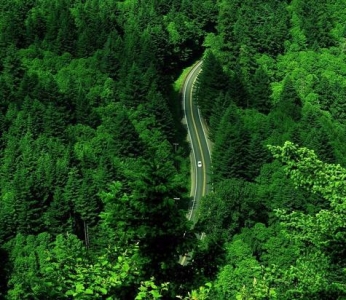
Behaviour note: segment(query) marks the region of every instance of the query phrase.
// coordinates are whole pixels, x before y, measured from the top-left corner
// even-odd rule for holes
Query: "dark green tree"
[[[254,221],[266,218],[265,210],[263,210],[264,205],[256,198],[256,185],[252,183],[249,183],[241,179],[227,179],[214,186],[215,192],[210,194],[203,198],[199,212],[198,229],[206,233],[206,239],[222,244],[225,242],[229,242],[235,234],[240,232],[241,228],[248,227],[254,224]],[[263,211],[260,213],[255,213],[261,210]]]
[[[331,31],[334,25],[329,11],[328,3],[318,3],[318,5],[313,5],[313,1],[293,1],[293,8],[300,16],[301,24],[303,31],[307,38],[308,46],[317,50],[320,48],[325,48],[333,46],[337,43],[332,35]]]
[[[114,154],[116,154],[122,157],[135,157],[142,154],[143,149],[139,136],[128,115],[126,107],[120,104],[116,104],[112,103],[98,111],[102,114],[102,125],[100,126],[100,130],[104,130],[108,133],[112,135],[112,139],[114,144],[113,147]]]
[[[267,114],[270,110],[272,106],[270,96],[271,94],[270,79],[266,71],[261,66],[256,69],[254,74],[250,80],[251,84],[250,89],[250,107],[256,109],[260,112]]]
[[[148,110],[151,114],[155,116],[156,123],[155,127],[159,129],[165,135],[168,140],[172,142],[176,136],[175,131],[172,114],[168,106],[167,101],[160,92],[155,89],[154,85],[149,92],[147,97],[149,105]]]
[[[209,137],[213,142],[215,141],[215,137],[219,128],[220,123],[223,115],[224,115],[225,111],[232,101],[228,93],[224,94],[220,93],[220,95],[216,98],[214,102],[209,124],[210,127],[209,132]]]
[[[301,109],[302,111],[302,102],[293,84],[292,80],[288,77],[284,80],[282,92],[280,96],[280,98],[274,109],[274,111],[276,111],[297,122],[301,119],[302,114]]]
[[[248,147],[250,139],[250,135],[244,125],[238,109],[233,103],[227,109],[221,120],[215,139],[212,156],[213,166],[213,181],[218,182],[224,179],[237,178],[247,178],[248,156]]]
[[[121,55],[123,47],[123,42],[121,37],[116,31],[112,31],[109,35],[105,44],[103,52],[101,54],[101,65],[102,71],[107,73],[114,80],[118,79],[121,62]]]
[[[221,92],[227,91],[228,85],[228,79],[223,70],[221,65],[211,51],[208,51],[203,61],[202,71],[198,78],[197,91],[196,96],[198,105],[203,115],[206,119],[209,122],[213,106],[214,103]]]
[[[146,72],[146,71],[140,69],[136,63],[133,63],[132,66],[127,65],[122,68],[120,75],[122,79],[119,84],[120,89],[119,94],[119,99],[129,108],[136,108],[139,104],[143,103],[148,90],[150,86],[150,81],[145,80],[147,79],[145,75],[143,75],[142,71]]]
[[[172,270],[176,265],[180,251],[190,244],[191,240],[183,237],[185,231],[189,231],[184,211],[177,208],[174,198],[180,196],[182,201],[186,192],[182,187],[182,179],[177,174],[171,160],[171,146],[166,142],[151,147],[151,161],[147,163],[138,159],[136,162],[132,160],[127,162],[124,172],[127,179],[126,186],[116,181],[111,185],[107,191],[99,194],[105,206],[105,211],[101,213],[101,217],[111,237],[123,245],[139,241],[141,255],[147,267],[145,274],[159,276],[166,279],[174,277]]]
[[[26,36],[27,44],[29,45],[35,43],[39,43],[43,41],[47,30],[46,18],[44,15],[43,10],[42,10],[37,7],[31,9],[25,21],[26,32]]]

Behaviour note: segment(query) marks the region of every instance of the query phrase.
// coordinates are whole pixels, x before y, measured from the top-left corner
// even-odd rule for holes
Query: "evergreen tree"
[[[230,88],[230,92],[229,93],[232,100],[236,105],[242,108],[247,108],[249,105],[249,97],[248,92],[244,83],[242,79],[241,71],[238,66],[235,71],[231,73],[230,80],[230,85],[229,83]]]
[[[224,95],[224,94],[220,93],[220,95],[218,96],[213,104],[213,109],[211,114],[210,121],[209,137],[213,142],[215,141],[215,137],[221,120],[226,108],[231,104],[231,100],[229,95],[228,93]]]
[[[220,55],[222,63],[226,66],[227,70],[233,70],[236,65],[236,61],[239,54],[239,49],[240,45],[237,41],[236,36],[234,31],[234,27],[238,18],[239,14],[239,8],[241,5],[242,1],[238,0],[233,2],[225,1],[221,1],[220,4],[218,21],[217,28],[218,33],[221,39],[221,44],[219,47]]]
[[[331,31],[333,27],[332,21],[329,13],[328,12],[328,3],[319,3],[318,5],[314,5],[312,1],[301,1],[293,1],[292,6],[295,10],[300,16],[301,24],[303,31],[306,36],[309,47],[315,47],[315,49],[330,47],[335,45],[335,41],[332,35]]]
[[[114,183],[109,187],[109,191],[100,193],[106,211],[100,214],[110,232],[111,236],[123,244],[139,241],[141,254],[147,265],[147,275],[158,275],[162,278],[172,278],[173,274],[169,271],[175,266],[178,259],[178,249],[184,247],[189,240],[183,238],[184,231],[188,231],[186,218],[183,211],[175,208],[174,199],[178,195],[183,197],[180,178],[175,174],[175,169],[170,159],[171,155],[170,151],[171,147],[166,141],[156,146],[152,145],[151,153],[152,161],[143,164],[140,169],[138,162],[128,161],[125,173],[127,180],[126,186],[119,183]],[[166,271],[161,268],[162,264],[166,266]]]
[[[46,18],[44,15],[42,10],[37,7],[33,7],[35,8],[31,9],[25,21],[26,33],[26,41],[28,45],[32,44],[33,43],[38,43],[43,41],[47,30],[47,25]]]
[[[213,179],[215,183],[223,179],[227,179],[235,177],[238,178],[246,178],[248,162],[248,154],[249,134],[245,128],[236,106],[231,104],[227,109],[221,120],[215,139],[215,143],[212,154],[213,168]]]
[[[100,201],[98,201],[97,193],[99,192],[94,184],[94,180],[93,180],[91,172],[84,171],[83,178],[80,184],[80,189],[78,193],[78,197],[72,200],[75,211],[80,217],[80,218],[83,223],[80,227],[83,227],[83,230],[86,231],[88,226],[89,227],[95,226],[97,223],[100,210]],[[86,239],[88,239],[85,232],[83,239]],[[86,240],[86,244],[90,242]]]
[[[17,50],[13,44],[7,48],[7,54],[3,62],[3,69],[4,75],[3,73],[2,77],[5,81],[5,84],[10,87],[13,96],[14,94],[15,96],[15,90],[18,90],[22,79],[25,73],[25,69],[22,64],[20,57]],[[16,97],[15,100],[20,104],[22,99],[21,99]]]
[[[108,74],[111,78],[115,80],[118,79],[120,67],[121,65],[121,55],[123,47],[123,42],[121,37],[116,31],[112,31],[109,35],[105,44],[101,59],[101,67],[104,72],[108,73]]]
[[[148,99],[149,105],[148,109],[151,114],[155,116],[156,124],[156,128],[160,129],[160,130],[166,137],[169,141],[173,141],[175,136],[175,130],[173,126],[173,117],[171,112],[167,104],[167,101],[159,91],[156,90],[154,85],[149,92],[147,97]]]
[[[131,67],[124,66],[120,74],[121,74],[122,81],[119,86],[121,86],[119,96],[120,100],[126,105],[126,107],[132,108],[136,108],[139,104],[143,103],[150,84],[149,81],[145,82],[145,78],[141,72],[142,70],[138,67],[136,63],[133,63]]]
[[[292,80],[288,77],[289,78],[286,78],[283,84],[283,89],[281,94],[280,99],[276,105],[275,110],[281,113],[290,118],[294,121],[299,121],[301,117],[302,102],[293,84]]]
[[[104,114],[102,123],[101,128],[103,128],[113,136],[114,146],[115,153],[122,157],[135,157],[141,154],[143,150],[138,134],[134,126],[129,118],[127,111],[125,107],[120,105],[109,104],[106,108],[102,110]]]
[[[260,65],[256,70],[253,76],[250,80],[251,84],[250,91],[250,107],[256,109],[260,112],[267,114],[270,110],[272,105],[270,97],[271,93],[270,83],[270,79],[264,69]]]
[[[263,204],[257,201],[255,184],[249,183],[241,179],[236,179],[226,179],[215,186],[215,192],[206,196],[202,201],[199,213],[198,229],[205,233],[207,240],[222,244],[225,242],[229,242],[235,234],[239,232],[241,228],[250,226],[256,221],[255,218],[264,217],[265,219],[265,210],[260,214],[255,215],[255,210],[263,208]]]
[[[26,17],[28,13],[34,5],[33,1],[29,0],[25,0],[20,2],[13,2],[6,0],[1,3],[1,17],[2,21],[0,27],[1,25],[0,45],[2,46],[13,45],[19,48],[24,48],[26,45],[25,27],[24,24]]]
[[[215,102],[220,93],[220,92],[227,91],[228,85],[228,79],[222,69],[220,64],[211,51],[209,51],[206,55],[203,61],[202,72],[198,77],[198,84],[196,96],[198,104],[203,116],[209,122],[214,102]]]

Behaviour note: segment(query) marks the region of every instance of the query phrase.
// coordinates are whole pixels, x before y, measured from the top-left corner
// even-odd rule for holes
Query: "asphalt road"
[[[210,187],[209,183],[210,179],[211,162],[209,146],[207,142],[207,135],[203,126],[203,121],[198,108],[194,100],[194,88],[197,77],[202,69],[202,60],[192,68],[185,81],[183,92],[183,103],[188,132],[192,150],[192,161],[191,161],[193,177],[191,186],[193,189],[191,194],[193,198],[188,216],[189,220],[196,222],[196,214],[201,198],[209,192]],[[199,160],[202,164],[202,167],[198,167]]]
[[[202,61],[194,66],[189,73],[185,81],[183,89],[183,105],[190,143],[192,151],[191,160],[191,174],[192,172],[191,192],[192,200],[188,214],[188,219],[193,221],[195,223],[197,219],[196,213],[198,209],[201,198],[209,192],[210,188],[210,176],[211,164],[210,151],[207,139],[207,135],[203,126],[203,120],[194,99],[194,90],[197,77],[202,70]],[[190,253],[180,257],[179,263],[182,265],[186,265],[189,260]],[[202,166],[198,167],[198,162],[201,162]]]

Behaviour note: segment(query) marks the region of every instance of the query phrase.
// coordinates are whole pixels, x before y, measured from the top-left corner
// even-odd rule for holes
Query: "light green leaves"
[[[168,290],[168,287],[169,283],[164,283],[159,286],[157,286],[154,282],[154,278],[152,277],[151,279],[147,281],[141,282],[141,286],[139,288],[139,292],[135,298],[135,300],[139,300],[160,299],[162,298],[162,292]]]
[[[287,142],[282,146],[268,146],[273,155],[283,164],[286,173],[297,187],[302,187],[311,192],[321,195],[330,204],[314,215],[308,215],[301,212],[294,212],[289,213],[284,210],[278,210],[277,214],[280,218],[288,238],[301,242],[301,256],[285,275],[288,281],[291,281],[291,287],[287,290],[292,293],[291,298],[304,297],[314,297],[323,291],[325,293],[337,293],[345,290],[343,286],[344,278],[342,267],[345,263],[342,257],[346,243],[346,238],[344,233],[346,229],[346,222],[345,218],[346,206],[345,201],[346,197],[346,170],[342,166],[321,162],[313,151],[303,147],[301,148],[291,142]]]
[[[296,145],[290,142],[286,142],[283,147],[275,146],[268,146],[274,157],[280,160],[284,164],[286,172],[294,182],[296,186],[301,186],[315,193],[320,193],[325,198],[330,201],[331,205],[337,210],[344,210],[345,208],[344,200],[346,195],[346,170],[339,165],[327,164],[318,159],[314,151],[304,148],[300,148]]]

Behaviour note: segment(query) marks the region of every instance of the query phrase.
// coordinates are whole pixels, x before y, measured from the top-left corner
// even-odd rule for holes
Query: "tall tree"
[[[213,166],[213,180],[217,182],[223,179],[235,177],[240,178],[247,178],[247,163],[248,155],[249,133],[244,126],[239,110],[234,104],[231,104],[225,112],[221,120],[215,139],[215,143],[212,154]]]
[[[215,102],[220,93],[227,91],[228,85],[228,79],[226,75],[223,71],[222,66],[211,51],[208,51],[203,61],[202,71],[198,78],[198,83],[196,96],[198,105],[200,107],[202,114],[206,119],[209,122],[214,102]]]
[[[160,92],[155,89],[155,85],[153,85],[148,94],[147,98],[149,103],[148,108],[149,112],[154,115],[157,123],[157,128],[159,128],[169,141],[173,141],[175,137],[175,132],[172,114],[168,106],[167,101]]]
[[[219,128],[220,123],[225,111],[231,104],[232,100],[230,97],[229,93],[224,94],[220,93],[213,103],[213,106],[211,114],[210,121],[209,137],[213,142],[215,141],[215,137]]]
[[[270,97],[271,93],[270,83],[270,79],[267,73],[261,65],[256,70],[253,76],[249,79],[251,83],[249,94],[250,94],[250,108],[254,108],[263,113],[268,114],[272,106]]]
[[[102,192],[100,196],[105,206],[105,211],[100,215],[109,231],[111,236],[124,245],[128,243],[139,242],[141,254],[147,265],[147,275],[158,275],[162,278],[172,278],[173,274],[169,271],[176,266],[180,247],[184,248],[189,241],[183,237],[185,231],[189,231],[184,212],[176,207],[174,199],[178,196],[184,197],[181,178],[177,175],[174,167],[169,158],[171,146],[166,141],[152,147],[151,151],[154,155],[149,163],[140,160],[127,162],[124,166],[127,180],[126,185],[115,182],[110,186],[108,192]],[[142,167],[137,163],[141,162]]]
[[[299,121],[302,115],[302,102],[293,84],[292,80],[289,77],[284,80],[283,87],[279,100],[273,110],[273,113],[281,115],[281,118],[277,118],[277,123],[279,127],[283,119],[290,119],[293,121]]]

